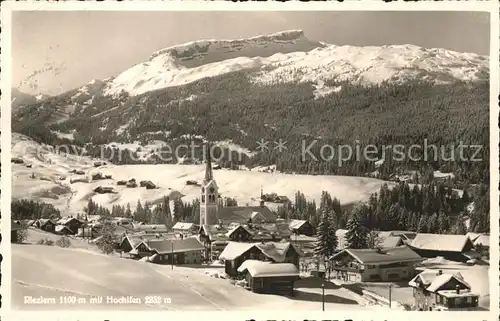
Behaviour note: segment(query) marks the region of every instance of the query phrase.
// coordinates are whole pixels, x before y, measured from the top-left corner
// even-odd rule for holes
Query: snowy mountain
[[[261,68],[252,78],[256,83],[265,83],[281,81],[294,81],[322,83],[327,80],[335,79],[370,84],[375,84],[389,80],[401,80],[418,77],[443,82],[459,79],[467,81],[487,78],[488,74],[488,58],[477,54],[461,53],[443,49],[427,49],[411,45],[399,45],[376,47],[361,47],[329,45],[307,39],[302,30],[292,30],[269,35],[237,40],[208,40],[196,41],[160,50],[154,53],[147,62],[136,65],[120,74],[106,85],[105,94],[116,94],[123,90],[132,95],[138,95],[153,90],[186,84],[207,77],[212,77],[238,70]]]
[[[456,137],[473,140],[478,144],[488,144],[489,76],[489,58],[471,53],[460,53],[443,49],[431,49],[410,45],[395,45],[376,47],[340,46],[309,40],[300,29],[268,35],[236,40],[202,40],[162,49],[152,54],[148,61],[135,65],[113,78],[91,81],[86,85],[36,103],[13,113],[13,130],[49,144],[61,144],[62,137],[68,137],[76,145],[110,146],[113,142],[134,152],[159,141],[173,148],[193,140],[219,142],[232,150],[241,151],[258,166],[277,165],[281,171],[363,175],[376,169],[353,166],[337,170],[329,165],[303,164],[298,159],[304,138],[317,139],[329,144],[350,143],[354,140],[392,145],[420,139],[437,140],[442,144],[453,143]],[[288,142],[287,151],[260,156],[256,149],[256,142],[262,139],[276,140],[281,138]],[[177,163],[187,159],[182,155],[170,162]],[[147,162],[155,163],[160,160],[147,158]],[[474,174],[477,180],[483,167]],[[228,166],[234,165],[234,160],[228,160]],[[134,163],[129,158],[124,163]],[[247,161],[239,160],[239,166]],[[92,154],[97,157],[99,149]]]

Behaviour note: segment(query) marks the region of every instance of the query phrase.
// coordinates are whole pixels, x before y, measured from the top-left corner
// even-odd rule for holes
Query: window
[[[205,195],[202,195],[201,199],[202,197],[202,203],[205,203]]]
[[[467,302],[468,304],[472,304],[472,297],[467,297]]]

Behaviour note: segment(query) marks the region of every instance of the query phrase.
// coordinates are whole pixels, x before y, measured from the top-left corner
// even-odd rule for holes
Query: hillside
[[[127,144],[132,150],[120,160],[112,159],[116,164],[153,163],[177,163],[180,159],[164,160],[153,152],[133,161],[137,148],[158,140],[172,148],[195,141],[199,143],[205,140],[225,143],[229,149],[243,151],[244,157],[225,159],[222,165],[226,167],[243,164],[249,166],[276,165],[281,172],[362,176],[375,171],[375,161],[366,159],[338,162],[338,154],[330,161],[301,159],[302,146],[318,140],[312,154],[318,155],[322,144],[376,145],[379,150],[376,156],[382,158],[380,148],[387,145],[423,143],[425,139],[431,144],[456,147],[459,141],[484,147],[478,156],[489,159],[489,84],[488,57],[439,49],[430,49],[409,45],[370,47],[337,46],[311,41],[300,31],[290,31],[267,36],[235,40],[203,40],[159,50],[146,62],[137,65],[112,78],[101,81],[93,80],[87,85],[35,104],[13,115],[13,130],[49,144],[74,144],[80,146],[88,144],[87,149],[93,156],[102,156],[101,146],[112,143]],[[474,183],[488,183],[488,164],[467,161],[449,162],[438,156],[437,160],[385,162],[379,171],[382,178],[387,179],[393,173],[403,170],[418,170],[424,173],[429,165],[435,170],[455,173],[456,180]],[[287,151],[258,152],[256,143],[262,139],[272,143],[281,139],[287,142]],[[201,159],[201,153],[197,149],[193,155],[177,155],[182,158]],[[112,153],[113,146],[106,153]]]
[[[12,194],[14,199],[26,198],[46,202],[61,210],[63,215],[75,214],[82,211],[90,198],[102,206],[110,208],[114,205],[125,205],[129,202],[133,210],[139,199],[142,203],[160,201],[165,196],[170,196],[173,200],[180,192],[186,202],[199,197],[199,187],[185,185],[188,180],[202,181],[204,174],[205,165],[114,165],[110,164],[95,169],[91,158],[72,155],[58,154],[18,134],[14,134],[12,141],[12,156],[23,160],[24,164],[12,164],[13,176]],[[318,176],[298,175],[242,170],[224,170],[214,171],[220,193],[225,197],[235,198],[240,205],[257,205],[262,185],[266,193],[274,192],[280,195],[285,195],[292,199],[298,190],[303,191],[307,199],[314,200],[319,204],[322,191],[327,191],[336,197],[344,204],[367,200],[372,193],[377,192],[385,182],[377,179],[339,176]],[[132,188],[117,185],[117,181],[134,178],[138,181],[151,180],[160,189]],[[112,186],[118,194],[97,194],[92,191],[99,186]],[[98,172],[107,175],[112,175],[112,179],[92,181],[90,175]],[[83,170],[85,175],[70,174],[70,170]],[[85,179],[89,182],[70,182],[76,179]]]

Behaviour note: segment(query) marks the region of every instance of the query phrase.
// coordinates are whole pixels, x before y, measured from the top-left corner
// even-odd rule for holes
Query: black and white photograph
[[[489,212],[497,205],[498,172],[489,161],[498,157],[498,147],[491,145],[490,134],[498,141],[498,108],[489,91],[498,92],[498,68],[490,70],[490,52],[498,52],[498,39],[491,41],[494,10],[485,2],[476,11],[437,10],[385,10],[250,11],[136,10],[12,10],[10,50],[2,50],[2,59],[10,54],[10,84],[10,110],[2,105],[3,117],[10,117],[11,128],[2,128],[2,150],[9,155],[10,191],[2,203],[10,203],[10,273],[1,280],[9,283],[10,309],[25,311],[93,310],[118,311],[304,311],[388,313],[400,311],[490,311],[490,287],[498,285],[498,274],[490,274],[490,234],[494,234]]]

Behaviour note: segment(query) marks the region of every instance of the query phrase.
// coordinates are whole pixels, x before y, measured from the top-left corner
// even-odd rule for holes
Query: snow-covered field
[[[12,194],[14,199],[28,198],[41,200],[53,204],[63,211],[63,215],[75,214],[87,204],[89,197],[103,206],[110,207],[115,204],[125,205],[129,202],[133,209],[139,200],[153,202],[167,196],[184,195],[182,199],[188,201],[199,197],[199,187],[186,185],[186,181],[191,180],[201,182],[204,176],[205,165],[108,165],[97,168],[93,168],[93,160],[83,157],[59,154],[52,152],[41,152],[42,148],[37,144],[21,135],[13,134],[12,143],[12,157],[23,158],[24,164],[12,164],[13,184]],[[319,204],[322,191],[328,191],[333,197],[337,197],[343,205],[359,201],[366,201],[372,193],[377,192],[384,183],[393,184],[382,180],[360,177],[334,176],[318,176],[298,175],[239,170],[234,171],[224,169],[213,171],[222,196],[236,198],[239,205],[257,205],[262,185],[264,193],[274,193],[287,196],[293,200],[295,193],[299,190],[309,199]],[[157,189],[117,187],[116,181],[127,180],[134,178],[138,181],[149,180],[160,187]],[[87,178],[93,173],[99,172],[106,175],[111,175],[113,179],[71,183],[71,179],[80,178]],[[113,186],[118,194],[96,194],[92,191],[99,186]],[[69,170],[84,170],[86,175],[69,174]],[[33,166],[29,169],[25,164],[29,164]],[[36,178],[31,178],[33,173]]]
[[[228,279],[211,278],[204,273],[211,267],[188,267],[161,265],[140,262],[129,259],[103,255],[97,252],[69,248],[65,249],[54,246],[20,244],[12,244],[12,303],[14,309],[77,309],[81,310],[110,309],[131,310],[277,310],[284,309],[321,310],[321,288],[312,280],[302,280],[297,283],[295,297],[291,298],[275,295],[256,294],[230,283]],[[111,304],[41,305],[23,305],[24,296],[43,297],[47,298],[54,297],[58,299],[62,295],[89,299],[96,296],[132,297],[141,298],[142,304],[125,304],[115,305]],[[364,306],[365,302],[354,296],[347,290],[332,285],[325,290],[325,310],[373,309],[373,306]],[[144,304],[145,296],[160,296],[164,301],[160,304]]]

